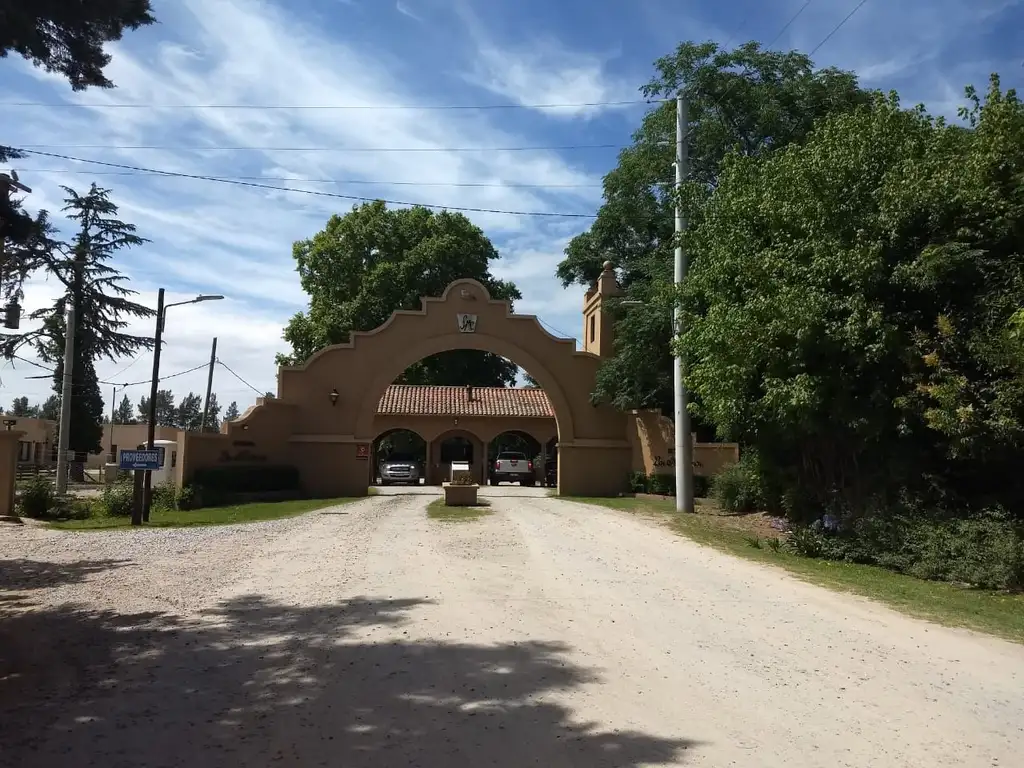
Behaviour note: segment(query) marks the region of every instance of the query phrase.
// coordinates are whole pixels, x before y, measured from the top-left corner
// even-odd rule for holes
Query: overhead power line
[[[97,383],[121,388],[151,383],[151,377],[146,379],[130,382],[123,382],[103,380],[98,380]],[[206,362],[189,369],[160,377],[160,382],[170,379],[179,377],[206,368],[209,364]],[[53,376],[55,369],[46,365],[15,354],[11,357],[45,371]],[[116,377],[132,366],[131,365],[114,375]]]
[[[862,0],[834,27],[810,53],[809,56],[812,56],[837,32],[866,4],[867,0]]]
[[[238,175],[209,175],[208,178],[219,180],[260,181],[272,181],[306,183],[320,183],[345,185],[393,186],[438,187],[531,189],[580,189],[601,188],[602,184],[527,184],[508,182],[447,182],[346,179],[307,177],[248,176]],[[19,168],[20,172],[35,174],[49,173],[54,174],[79,174],[93,176],[160,176],[161,172],[113,171],[95,171],[83,169],[43,168]]]
[[[222,366],[226,370],[235,378],[240,382],[260,396],[264,396],[266,391],[265,390],[261,390],[254,386],[244,379],[226,364],[218,358],[216,361],[218,365]]]
[[[323,152],[346,153],[445,153],[563,151],[593,149],[623,149],[625,145],[614,143],[603,144],[586,144],[490,147],[349,147],[327,146],[234,146],[212,145],[119,145],[97,144],[22,144],[19,148],[24,150],[85,149],[128,151],[158,151],[195,152],[217,151],[234,152],[255,151],[278,152]]]
[[[43,108],[118,109],[186,109],[199,110],[212,109],[235,110],[341,110],[364,111],[449,111],[502,110],[517,110],[574,109],[627,106],[649,103],[644,99],[570,103],[446,105],[295,105],[242,104],[163,104],[60,102],[0,102],[0,107]]]
[[[27,154],[151,174],[167,177],[190,179],[281,192],[286,192],[338,199],[366,202],[382,201],[388,205],[418,207],[443,210],[534,217],[595,219],[597,214],[570,213],[539,211],[521,211],[435,204],[418,202],[400,201],[372,197],[349,195],[319,190],[311,190],[201,175],[155,169],[76,157],[61,154],[18,148],[19,151],[23,151]]]

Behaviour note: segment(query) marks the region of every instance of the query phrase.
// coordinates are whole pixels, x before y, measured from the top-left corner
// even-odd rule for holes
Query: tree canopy
[[[499,254],[484,233],[460,213],[434,212],[422,207],[389,210],[382,201],[359,205],[343,216],[333,215],[322,232],[294,244],[293,253],[302,286],[309,297],[309,310],[295,315],[285,328],[284,337],[292,346],[292,354],[278,357],[279,364],[294,364],[305,360],[322,347],[347,341],[352,331],[370,331],[385,322],[395,310],[419,310],[421,296],[438,296],[455,279],[471,277],[485,285],[493,297],[512,301],[522,297],[514,284],[494,278],[488,269]],[[495,355],[474,350],[456,350],[435,355],[411,366],[400,379],[403,383],[449,385],[505,386],[514,384],[518,366]]]
[[[674,197],[672,189],[675,131],[675,104],[673,99],[647,113],[631,145],[620,153],[618,164],[604,179],[604,200],[593,226],[570,242],[556,273],[563,284],[590,285],[599,275],[606,259],[616,264],[620,283],[631,297],[645,304],[620,313],[616,325],[616,355],[602,366],[595,395],[622,408],[651,407],[671,412],[672,395],[670,342],[672,295],[666,288],[672,282],[674,235]],[[726,52],[715,43],[684,43],[672,54],[655,61],[656,75],[642,90],[652,100],[672,96],[686,83],[688,96],[690,179],[685,209],[690,220],[697,219],[704,200],[717,185],[723,161],[732,152],[751,157],[767,155],[805,139],[817,120],[829,114],[846,112],[871,100],[870,94],[859,87],[855,75],[831,68],[817,69],[804,53],[764,51],[754,41]]]
[[[803,143],[763,157],[730,155],[698,222],[685,235],[695,257],[683,298],[688,320],[679,346],[689,361],[689,384],[698,397],[700,413],[724,435],[752,446],[790,509],[818,515],[824,507],[855,514],[904,494],[942,494],[974,508],[997,502],[1018,511],[1024,498],[1019,468],[1024,457],[1024,366],[1011,321],[1024,302],[1024,107],[1012,91],[1003,93],[995,76],[984,101],[974,91],[966,125],[948,125],[919,109],[901,109],[895,94],[824,119]]]
[[[155,23],[150,0],[92,0],[88,2],[0,0],[0,59],[13,52],[20,55],[35,65],[64,76],[76,92],[91,86],[109,88],[114,85],[103,73],[111,58],[103,47],[108,43],[120,40],[125,30],[132,30]]]

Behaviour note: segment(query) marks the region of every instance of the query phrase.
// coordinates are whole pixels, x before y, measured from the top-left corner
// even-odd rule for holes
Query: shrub
[[[454,472],[450,484],[454,486],[470,486],[475,484],[475,481],[471,472],[462,470]]]
[[[642,472],[631,472],[628,479],[630,491],[632,493],[646,493],[648,488],[648,478],[646,474]]]
[[[185,511],[194,509],[196,506],[196,497],[194,487],[190,485],[183,485],[177,492],[176,503],[179,510]]]
[[[57,498],[54,486],[49,479],[41,475],[36,475],[29,480],[22,490],[19,499],[21,511],[26,517],[40,519],[46,518],[50,509],[55,505]]]
[[[84,520],[93,517],[96,512],[96,503],[87,499],[71,496],[57,498],[54,505],[49,511],[48,518],[56,520]]]
[[[154,509],[172,511],[178,508],[178,495],[176,485],[172,482],[165,482],[152,489],[151,508]]]
[[[921,578],[965,584],[980,588],[1018,590],[1024,588],[1024,536],[1009,515],[997,508],[963,519],[933,519],[913,510],[900,510],[898,515],[882,511],[858,520],[845,530],[832,533],[815,525],[797,528],[790,532],[785,543],[787,548],[802,556],[874,565]]]
[[[134,485],[131,479],[116,482],[105,488],[98,505],[101,514],[111,517],[126,517],[131,516],[134,499]]]
[[[675,495],[675,479],[674,475],[653,474],[648,477],[648,481],[647,485],[649,493],[660,495]]]
[[[738,463],[726,468],[711,479],[710,492],[724,510],[738,514],[753,512],[762,507],[761,480],[756,461],[742,456]]]

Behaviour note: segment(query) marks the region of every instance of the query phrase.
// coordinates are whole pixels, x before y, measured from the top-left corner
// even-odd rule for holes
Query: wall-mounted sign
[[[477,325],[477,315],[473,314],[459,313],[457,316],[458,328],[461,333],[474,333]]]
[[[368,460],[370,452],[370,444],[361,443],[356,445],[356,458],[360,460]]]

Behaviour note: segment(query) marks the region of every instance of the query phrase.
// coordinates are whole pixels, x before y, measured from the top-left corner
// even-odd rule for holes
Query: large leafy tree
[[[347,341],[351,332],[372,330],[387,320],[394,311],[419,309],[421,296],[438,296],[455,278],[475,278],[485,285],[493,297],[512,301],[522,297],[514,285],[491,276],[489,266],[499,255],[484,233],[460,213],[436,212],[420,207],[389,210],[382,201],[356,206],[348,215],[331,217],[323,231],[294,245],[293,252],[302,286],[311,299],[308,311],[293,316],[283,335],[292,346],[292,354],[277,358],[282,365],[303,361],[324,346]],[[411,366],[400,379],[406,383],[493,386],[513,385],[517,370],[516,365],[493,354],[471,350],[459,350],[438,354]]]
[[[114,360],[152,346],[151,338],[132,335],[125,330],[130,318],[151,317],[154,311],[131,300],[136,293],[125,285],[127,278],[108,263],[115,255],[146,242],[136,234],[134,225],[117,220],[118,208],[109,198],[109,191],[93,185],[82,195],[67,186],[64,210],[68,218],[78,226],[70,243],[57,245],[48,257],[47,270],[63,285],[64,291],[51,307],[35,311],[30,318],[43,321],[39,330],[3,339],[9,355],[22,345],[30,342],[45,361],[55,364],[54,392],[62,393],[66,309],[75,308],[75,332],[72,376],[73,384],[69,448],[77,452],[100,452],[104,410],[94,364],[99,358]]]
[[[689,384],[698,395],[703,415],[726,436],[755,446],[763,469],[793,513],[818,515],[823,507],[854,515],[912,494],[976,507],[994,501],[1019,511],[1024,492],[1019,470],[1024,454],[1024,365],[1011,332],[1011,319],[1024,302],[1024,111],[1013,92],[1003,94],[994,79],[985,103],[976,96],[967,127],[931,119],[922,109],[902,110],[894,95],[825,120],[804,142],[767,157],[731,155],[697,225],[687,234],[686,245],[698,254],[683,297],[688,319],[680,345],[690,362]]]
[[[236,401],[232,401],[225,410],[223,419],[226,421],[232,421],[238,419],[240,414]]]
[[[92,0],[85,2],[70,0],[41,0],[34,2],[19,0],[0,0],[0,58],[16,52],[37,66],[65,76],[75,91],[92,86],[108,88],[114,85],[103,73],[111,58],[104,48],[106,44],[121,39],[123,32],[154,23],[150,0]]]
[[[846,112],[870,99],[853,74],[830,68],[817,69],[804,53],[761,50],[755,41],[726,52],[713,43],[684,42],[674,53],[655,61],[656,75],[642,90],[647,98],[668,100],[647,114],[631,145],[621,152],[617,166],[604,178],[604,201],[591,228],[570,241],[556,274],[564,284],[590,285],[600,274],[605,260],[616,263],[620,282],[631,297],[645,304],[617,314],[615,357],[603,365],[598,378],[596,396],[624,408],[651,407],[671,412],[672,386],[670,345],[672,296],[667,287],[672,283],[674,235],[674,196],[669,182],[674,178],[675,94],[684,86],[688,94],[690,185],[685,198],[687,217],[697,222],[705,198],[717,185],[723,159],[733,151],[748,157],[764,156],[805,139],[815,122],[826,115]],[[690,261],[700,259],[703,254],[691,250]]]
[[[181,429],[188,431],[199,431],[202,418],[202,397],[192,392],[190,392],[182,398],[179,405],[176,420],[176,425]]]

